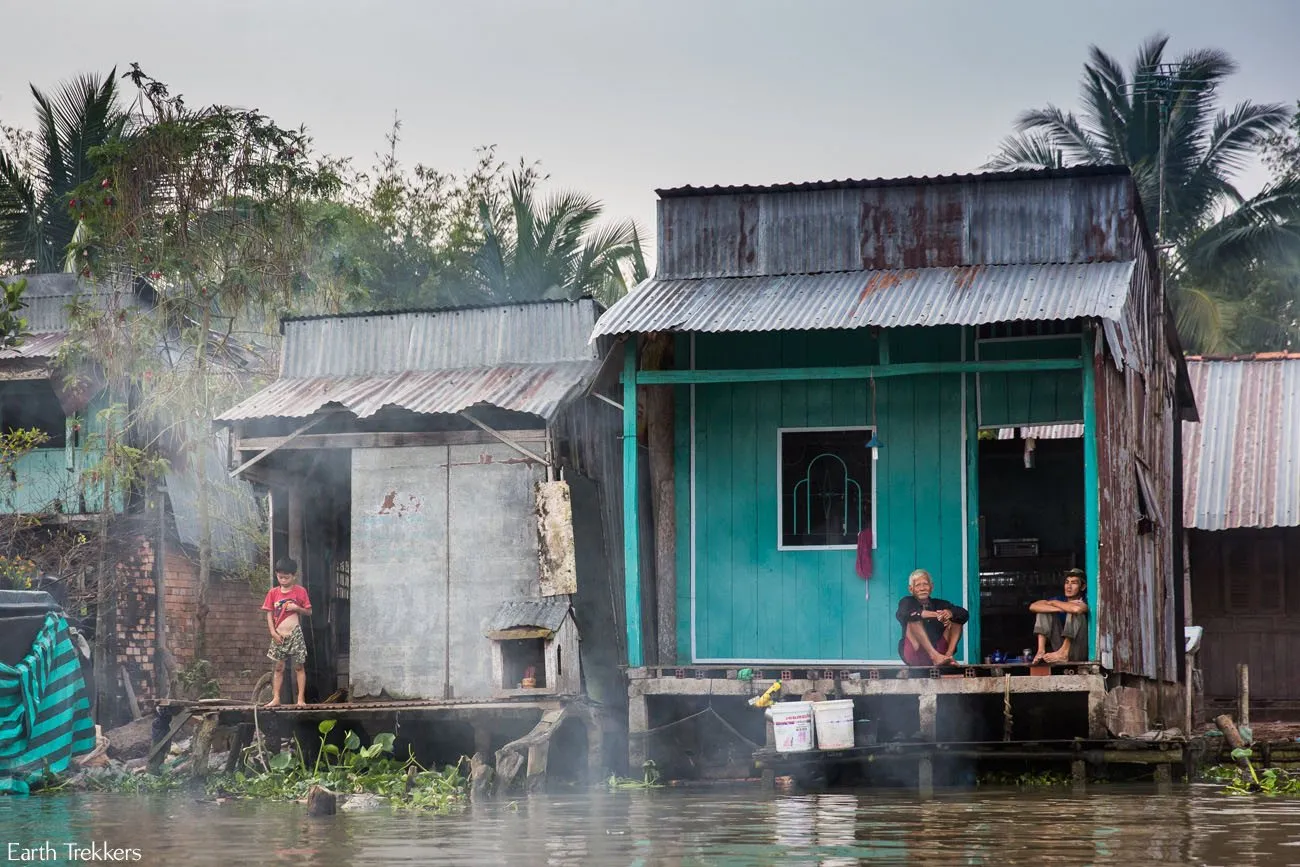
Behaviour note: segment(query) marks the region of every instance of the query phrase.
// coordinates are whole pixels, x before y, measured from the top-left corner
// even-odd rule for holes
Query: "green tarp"
[[[74,756],[86,754],[95,748],[95,731],[79,659],[65,619],[59,613],[49,613],[27,656],[13,666],[0,662],[0,793],[26,794],[49,774],[59,774],[68,769]]]

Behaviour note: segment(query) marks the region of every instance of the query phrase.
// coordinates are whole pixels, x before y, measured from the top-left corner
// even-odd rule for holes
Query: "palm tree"
[[[73,240],[79,217],[70,203],[71,192],[96,174],[90,155],[93,149],[121,137],[127,117],[118,104],[114,69],[107,77],[83,76],[64,84],[51,96],[32,86],[39,130],[34,139],[33,169],[29,174],[15,155],[0,153],[0,263],[7,263],[20,271],[50,272],[63,269],[66,246]]]
[[[1017,133],[1006,139],[985,168],[1005,170],[1116,164],[1129,165],[1141,196],[1148,225],[1166,248],[1165,265],[1180,332],[1189,348],[1210,351],[1232,348],[1233,308],[1249,290],[1240,281],[1241,271],[1289,252],[1300,242],[1300,181],[1282,179],[1247,200],[1235,187],[1232,179],[1256,156],[1267,140],[1285,128],[1291,116],[1286,106],[1243,101],[1229,110],[1218,110],[1215,88],[1238,68],[1228,54],[1211,49],[1188,52],[1171,65],[1164,62],[1168,36],[1157,35],[1141,46],[1130,73],[1097,46],[1091,48],[1081,87],[1082,112],[1077,115],[1054,106],[1023,112],[1016,120]],[[1160,187],[1163,144],[1163,207]]]
[[[644,266],[638,229],[630,220],[596,228],[603,206],[597,199],[568,190],[539,201],[535,192],[536,176],[526,170],[513,173],[508,186],[508,205],[496,211],[487,200],[480,200],[479,209],[484,240],[474,260],[474,271],[482,292],[496,302],[593,297],[608,305],[629,289],[625,266],[629,267],[633,281]]]

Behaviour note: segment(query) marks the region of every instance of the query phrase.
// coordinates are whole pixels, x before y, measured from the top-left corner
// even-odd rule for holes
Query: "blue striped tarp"
[[[65,620],[59,613],[50,612],[28,654],[13,667],[0,661],[0,793],[26,794],[49,775],[68,771],[73,757],[91,752],[95,745],[95,731],[79,659]]]

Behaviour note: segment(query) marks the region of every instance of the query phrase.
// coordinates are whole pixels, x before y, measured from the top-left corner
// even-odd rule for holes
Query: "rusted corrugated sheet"
[[[1026,263],[1070,263],[1125,260],[1133,257],[1133,226],[1138,220],[1136,190],[1126,170],[1002,173],[933,179],[912,179],[662,191],[658,209],[658,277],[679,279]]]
[[[482,368],[496,365],[586,361],[597,357],[595,348],[587,341],[600,308],[590,299],[418,312],[399,312],[285,319],[282,323],[284,339],[281,377],[340,377],[464,368]]]
[[[389,406],[423,414],[456,413],[481,404],[550,419],[564,402],[581,391],[600,366],[598,361],[524,365],[518,364],[451,370],[415,371],[386,375],[336,377],[325,376],[279,379],[260,392],[217,417],[217,421],[230,422],[264,418],[304,418],[331,404],[343,407],[363,419]]]
[[[1184,526],[1204,530],[1300,526],[1300,354],[1275,354],[1226,359],[1189,361],[1188,367],[1202,421],[1184,426],[1185,479]]]
[[[70,324],[69,310],[74,301],[99,309],[115,309],[136,308],[141,305],[134,292],[105,283],[93,283],[81,280],[74,274],[57,273],[26,275],[6,279],[7,283],[21,278],[27,282],[22,295],[24,307],[19,313],[26,321],[28,330],[34,333],[66,331]]]
[[[46,360],[55,358],[66,337],[65,333],[31,333],[21,338],[17,346],[0,348],[0,361],[33,360]]]
[[[1078,318],[1120,319],[1134,272],[1133,261],[1056,265],[1008,265],[683,280],[651,279],[615,304],[598,321],[594,336],[665,331],[728,332],[983,324],[992,322],[1059,320]]]

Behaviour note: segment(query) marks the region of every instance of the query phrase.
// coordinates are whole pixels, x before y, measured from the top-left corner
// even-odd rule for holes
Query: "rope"
[[[645,731],[629,733],[631,737],[645,737],[680,725],[697,718],[710,714],[714,717],[730,732],[736,737],[755,749],[761,749],[760,745],[751,740],[741,733],[714,709],[711,704],[705,709],[678,720]]]

